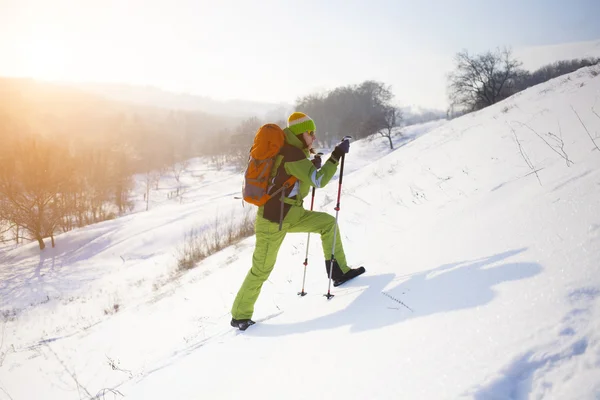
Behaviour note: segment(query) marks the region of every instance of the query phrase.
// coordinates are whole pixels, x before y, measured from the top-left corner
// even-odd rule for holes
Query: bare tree
[[[402,120],[403,116],[401,110],[397,108],[392,106],[387,106],[381,114],[381,120],[384,126],[384,129],[379,130],[379,134],[383,137],[388,139],[390,147],[390,149],[394,149],[393,145],[392,136],[393,136],[392,132],[395,127],[399,126]]]
[[[68,212],[61,206],[60,198],[72,175],[72,166],[70,157],[67,152],[58,145],[44,140],[28,138],[14,141],[7,144],[0,156],[0,206],[6,219],[23,228],[37,241],[41,250],[45,248],[43,238],[51,237],[54,246],[53,234],[60,223],[63,213]]]
[[[181,189],[181,175],[189,166],[189,160],[182,160],[182,161],[172,164],[170,168],[177,183],[177,196],[179,196]]]
[[[110,169],[111,161],[109,152],[103,149],[95,149],[85,153],[85,158],[79,168],[83,174],[83,187],[88,205],[87,208],[91,213],[89,221],[93,223],[106,219],[107,212],[106,207],[108,204],[111,196],[112,180],[110,174]]]
[[[210,158],[211,163],[215,166],[214,167],[217,171],[221,171],[226,163],[226,157],[223,155],[212,155]]]
[[[0,201],[0,243],[8,242],[9,238],[8,240],[5,235],[10,232],[10,233],[14,232],[14,228],[15,228],[14,224],[7,220],[3,216],[3,204],[1,200]]]
[[[511,86],[518,75],[521,63],[512,57],[511,51],[507,49],[499,50],[493,52],[489,51],[478,55],[471,55],[466,51],[459,52],[456,56],[456,70],[448,76],[451,104],[471,111],[479,110],[495,103],[513,94],[514,90]]]
[[[115,205],[117,206],[119,214],[123,214],[127,209],[131,209],[133,205],[129,197],[133,184],[131,160],[137,158],[137,156],[131,147],[124,144],[115,147],[111,150],[112,154],[111,180],[113,184],[113,188]]]
[[[203,144],[203,151],[205,155],[209,157],[210,161],[217,170],[221,170],[226,160],[225,159],[230,151],[230,139],[233,134],[231,129],[222,129],[217,132],[215,137]]]
[[[159,164],[158,168],[155,170],[156,172],[154,176],[153,184],[155,190],[159,190],[159,185],[163,177],[167,176],[168,173],[171,169],[171,164],[166,160],[163,161],[163,162]]]
[[[252,145],[255,134],[260,127],[262,123],[257,117],[251,117],[241,122],[236,128],[234,133],[230,138],[229,153],[232,164],[242,171],[248,160],[249,151]]]
[[[146,202],[146,211],[149,211],[149,206],[151,189],[157,185],[157,183],[160,179],[161,175],[158,170],[150,170],[145,173],[144,178],[144,183],[145,191],[144,198]]]
[[[316,121],[319,142],[332,144],[337,142],[341,136],[350,135],[357,139],[365,138],[378,132],[385,127],[381,118],[381,112],[392,105],[390,103],[393,98],[391,87],[381,82],[375,81],[365,81],[358,85],[339,87],[325,94],[316,94],[307,96],[298,100],[295,109],[307,113]]]

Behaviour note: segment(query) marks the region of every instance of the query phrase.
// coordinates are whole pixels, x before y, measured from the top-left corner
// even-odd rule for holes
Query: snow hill
[[[319,237],[311,237],[305,297],[296,296],[301,287],[307,235],[290,234],[282,246],[276,267],[263,288],[254,316],[259,323],[241,334],[228,326],[230,305],[250,265],[254,242],[253,236],[210,257],[179,278],[172,279],[178,249],[190,228],[209,229],[218,214],[224,220],[240,218],[248,208],[233,197],[240,192],[241,176],[231,171],[215,172],[199,159],[186,172],[187,191],[182,202],[167,199],[172,181],[165,180],[150,209],[58,236],[57,247],[40,253],[33,244],[12,249],[0,256],[1,308],[5,316],[0,343],[0,399],[241,399],[599,399],[600,389],[600,70],[593,66],[531,88],[487,109],[444,123],[408,128],[393,152],[383,138],[353,142],[347,158],[339,217],[341,233],[349,262],[366,266],[367,273],[343,286],[333,289],[334,299],[326,300],[327,283]],[[317,191],[316,209],[332,213],[338,184]]]

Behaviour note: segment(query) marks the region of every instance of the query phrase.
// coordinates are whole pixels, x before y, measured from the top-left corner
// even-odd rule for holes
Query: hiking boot
[[[232,327],[235,327],[242,331],[244,331],[250,326],[255,324],[255,322],[250,319],[239,319],[239,320],[232,318],[231,322],[230,323]]]
[[[351,269],[340,277],[336,279],[333,279],[334,285],[336,287],[362,274],[365,272],[365,268],[361,266],[357,268]]]

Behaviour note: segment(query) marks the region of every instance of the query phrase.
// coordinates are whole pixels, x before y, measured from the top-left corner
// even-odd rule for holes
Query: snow
[[[137,399],[220,399],[239,398],[278,399],[334,398],[355,399],[596,399],[600,397],[600,156],[600,76],[592,66],[529,89],[487,109],[452,120],[405,128],[391,151],[386,137],[354,142],[346,160],[339,220],[347,258],[354,265],[366,265],[367,273],[331,291],[336,297],[326,300],[327,282],[319,239],[311,236],[305,296],[300,298],[306,234],[289,234],[280,251],[278,261],[255,306],[256,325],[241,333],[229,327],[231,303],[250,265],[255,238],[250,237],[209,257],[183,275],[174,275],[178,249],[190,228],[210,229],[216,217],[238,219],[253,208],[242,206],[239,196],[241,175],[231,170],[215,171],[202,159],[193,160],[184,177],[187,189],[181,202],[165,195],[174,188],[173,178],[164,177],[147,213],[140,193],[136,213],[57,236],[57,247],[40,253],[35,243],[10,249],[0,256],[1,309],[5,316],[0,344],[0,399],[82,399],[91,397]],[[317,192],[315,208],[334,214],[337,180]]]

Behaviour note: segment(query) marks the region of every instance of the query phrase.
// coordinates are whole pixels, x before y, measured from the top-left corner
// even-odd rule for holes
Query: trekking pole
[[[338,191],[337,202],[335,209],[336,213],[335,221],[333,242],[330,261],[329,268],[329,281],[327,294],[323,294],[328,300],[335,296],[330,292],[332,279],[333,264],[335,260],[335,248],[337,236],[338,215],[340,208],[340,202],[342,185],[343,173],[344,169],[345,153],[341,158],[341,165],[340,170]],[[351,139],[351,136],[345,136],[342,141]]]
[[[300,293],[299,291],[297,295],[304,296],[307,294],[304,289],[305,285],[305,281],[308,262],[308,257],[310,238],[310,231],[307,238],[306,253],[303,265],[304,265],[304,271],[303,276],[302,289]],[[313,186],[312,190],[312,194],[310,210],[312,211],[313,209],[315,196],[315,192],[316,188]],[[314,158],[320,158],[323,154],[324,153],[317,153]]]

